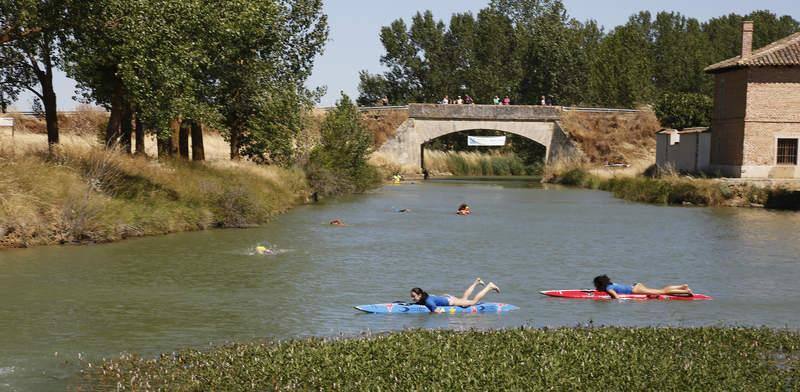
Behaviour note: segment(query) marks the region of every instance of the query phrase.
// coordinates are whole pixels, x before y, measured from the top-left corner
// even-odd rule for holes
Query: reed
[[[425,150],[425,166],[432,174],[439,175],[470,176],[504,176],[537,175],[541,174],[542,165],[526,165],[519,157],[512,153],[490,153],[454,151]]]

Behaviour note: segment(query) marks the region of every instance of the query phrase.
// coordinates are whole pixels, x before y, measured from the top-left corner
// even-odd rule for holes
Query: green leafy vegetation
[[[800,22],[788,15],[779,16],[767,11],[755,11],[745,15],[731,14],[703,21],[674,12],[662,11],[654,15],[645,11],[634,14],[622,25],[605,29],[594,20],[578,21],[569,15],[562,1],[494,0],[476,14],[458,13],[451,16],[447,24],[428,11],[416,13],[409,22],[399,18],[381,29],[380,38],[385,50],[380,62],[389,69],[383,74],[360,73],[360,104],[371,104],[380,97],[387,96],[392,103],[422,102],[433,103],[443,98],[470,95],[479,103],[491,103],[494,96],[509,96],[514,104],[539,104],[541,96],[546,96],[550,102],[562,105],[594,105],[610,107],[633,107],[652,104],[665,93],[712,95],[712,77],[702,72],[706,66],[740,54],[741,22],[746,19],[755,21],[754,47],[759,48],[800,30]]]
[[[700,94],[686,93],[665,93],[657,101],[654,107],[655,114],[663,126],[676,129],[680,129],[692,127],[707,127],[711,125],[711,119],[713,108],[713,100],[708,96]]]
[[[82,386],[90,389],[191,391],[204,390],[481,390],[487,389],[540,391],[553,390],[589,391],[606,390],[611,386],[624,390],[797,390],[800,386],[800,336],[797,332],[765,329],[708,327],[704,328],[589,328],[532,329],[525,328],[493,331],[410,331],[350,339],[311,339],[272,343],[235,344],[205,351],[186,350],[149,359],[132,354],[85,366]]]
[[[342,94],[342,98],[337,103],[336,107],[326,114],[320,129],[321,136],[319,145],[312,150],[306,169],[312,189],[319,194],[325,196],[354,192],[362,192],[380,183],[380,175],[377,169],[368,163],[369,154],[373,151],[373,133],[362,123],[362,117],[354,104],[347,95]]]
[[[545,182],[608,191],[618,198],[631,201],[655,204],[711,206],[735,206],[742,207],[761,206],[773,209],[800,210],[800,191],[794,191],[779,187],[761,187],[746,183],[730,183],[714,179],[681,177],[672,173],[656,177],[636,176],[600,176],[581,165],[567,165],[560,167],[546,169]]]

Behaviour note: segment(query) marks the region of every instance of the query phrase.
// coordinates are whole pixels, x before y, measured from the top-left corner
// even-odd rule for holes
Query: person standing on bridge
[[[469,105],[473,105],[474,103],[474,101],[472,97],[468,95],[466,95],[464,101],[465,104]]]
[[[461,96],[458,96],[457,100],[454,102],[459,105],[460,105],[464,103],[464,102]]]
[[[449,98],[446,94],[440,103],[444,105],[448,105],[449,103]]]
[[[547,102],[545,97],[543,94],[541,97],[540,105],[543,106],[547,106]]]
[[[389,106],[389,100],[387,96],[383,96],[381,100],[381,105],[384,106]]]
[[[502,102],[502,105],[509,105],[511,104],[511,100],[510,100],[509,96],[505,96]]]
[[[501,104],[501,100],[500,100],[499,96],[495,95],[493,99],[493,104],[495,105],[499,105]]]

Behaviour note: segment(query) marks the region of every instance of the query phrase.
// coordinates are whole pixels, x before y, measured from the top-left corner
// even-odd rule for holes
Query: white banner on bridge
[[[504,146],[506,141],[506,136],[494,136],[490,137],[472,136],[468,136],[468,146]]]

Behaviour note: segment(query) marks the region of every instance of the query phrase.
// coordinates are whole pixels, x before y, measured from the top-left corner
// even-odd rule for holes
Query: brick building
[[[756,178],[800,178],[800,168],[798,164],[798,140],[800,136],[800,32],[756,50],[752,51],[753,22],[744,22],[742,30],[742,55],[708,66],[705,71],[714,75],[715,83],[710,158],[711,170],[729,177]]]

